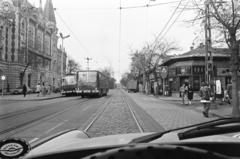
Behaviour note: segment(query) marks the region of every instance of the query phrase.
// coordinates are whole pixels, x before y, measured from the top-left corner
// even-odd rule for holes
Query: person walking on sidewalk
[[[39,97],[41,91],[41,87],[39,82],[36,87],[37,98],[38,97]]]
[[[25,84],[23,86],[23,90],[22,91],[25,98],[27,93],[27,88]]]
[[[185,104],[184,98],[185,96],[185,84],[183,84],[180,88],[179,93],[180,91],[180,96],[182,99],[182,104]]]
[[[186,106],[188,103],[188,84],[186,82],[184,89],[184,99]]]
[[[187,95],[188,97],[188,104],[190,104],[191,105],[193,97],[193,89],[191,85],[189,84]]]
[[[203,83],[201,89],[200,87],[200,91],[201,103],[203,103],[203,112],[202,112],[205,117],[208,117],[209,116],[210,102],[210,93],[211,93],[210,89],[207,84],[208,83]]]

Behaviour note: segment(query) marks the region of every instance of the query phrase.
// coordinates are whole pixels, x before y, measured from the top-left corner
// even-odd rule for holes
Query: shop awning
[[[170,67],[174,67],[187,66],[200,66],[205,65],[204,61],[196,61],[190,60],[192,61],[180,61],[175,63]]]

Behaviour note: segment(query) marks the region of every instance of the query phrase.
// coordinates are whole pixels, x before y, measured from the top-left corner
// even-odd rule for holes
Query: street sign
[[[222,94],[221,85],[221,81],[220,80],[216,80],[216,94]]]
[[[166,78],[168,73],[167,68],[165,67],[163,67],[161,71],[161,76],[162,78]]]
[[[6,78],[5,74],[4,76],[3,74],[1,77],[1,80],[3,80],[3,82]]]

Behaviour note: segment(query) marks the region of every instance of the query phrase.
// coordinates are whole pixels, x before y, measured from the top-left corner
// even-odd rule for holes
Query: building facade
[[[165,85],[172,91],[179,91],[180,86],[184,84],[191,84],[193,87],[194,91],[198,91],[200,88],[201,82],[205,82],[205,47],[204,45],[200,45],[199,47],[195,49],[191,48],[191,50],[185,53],[175,57],[172,57],[161,64],[161,68],[163,66],[167,67],[168,73],[167,77],[163,80],[165,81],[160,83]],[[231,83],[231,75],[230,68],[231,64],[230,61],[230,57],[231,53],[229,49],[221,48],[213,48],[212,50],[213,62],[213,76],[214,74],[213,81],[220,80],[221,84],[224,90],[227,86],[227,85]]]
[[[10,90],[26,84],[28,87],[33,88],[39,83],[43,83],[57,87],[59,87],[61,83],[61,64],[66,64],[66,53],[57,47],[58,41],[58,32],[52,0],[47,0],[43,8],[40,0],[40,4],[38,8],[33,6],[26,0],[11,0],[14,12],[9,15],[7,15],[10,20],[1,21],[0,38],[0,74],[6,76],[6,79],[4,83],[4,90]],[[61,56],[63,56],[63,61],[61,57]]]

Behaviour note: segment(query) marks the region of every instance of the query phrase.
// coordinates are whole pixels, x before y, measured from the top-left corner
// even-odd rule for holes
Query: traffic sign
[[[6,78],[5,74],[4,76],[3,74],[1,77],[1,80],[3,80],[3,82]]]
[[[167,67],[163,67],[161,70],[161,76],[162,78],[166,78],[168,74]]]

